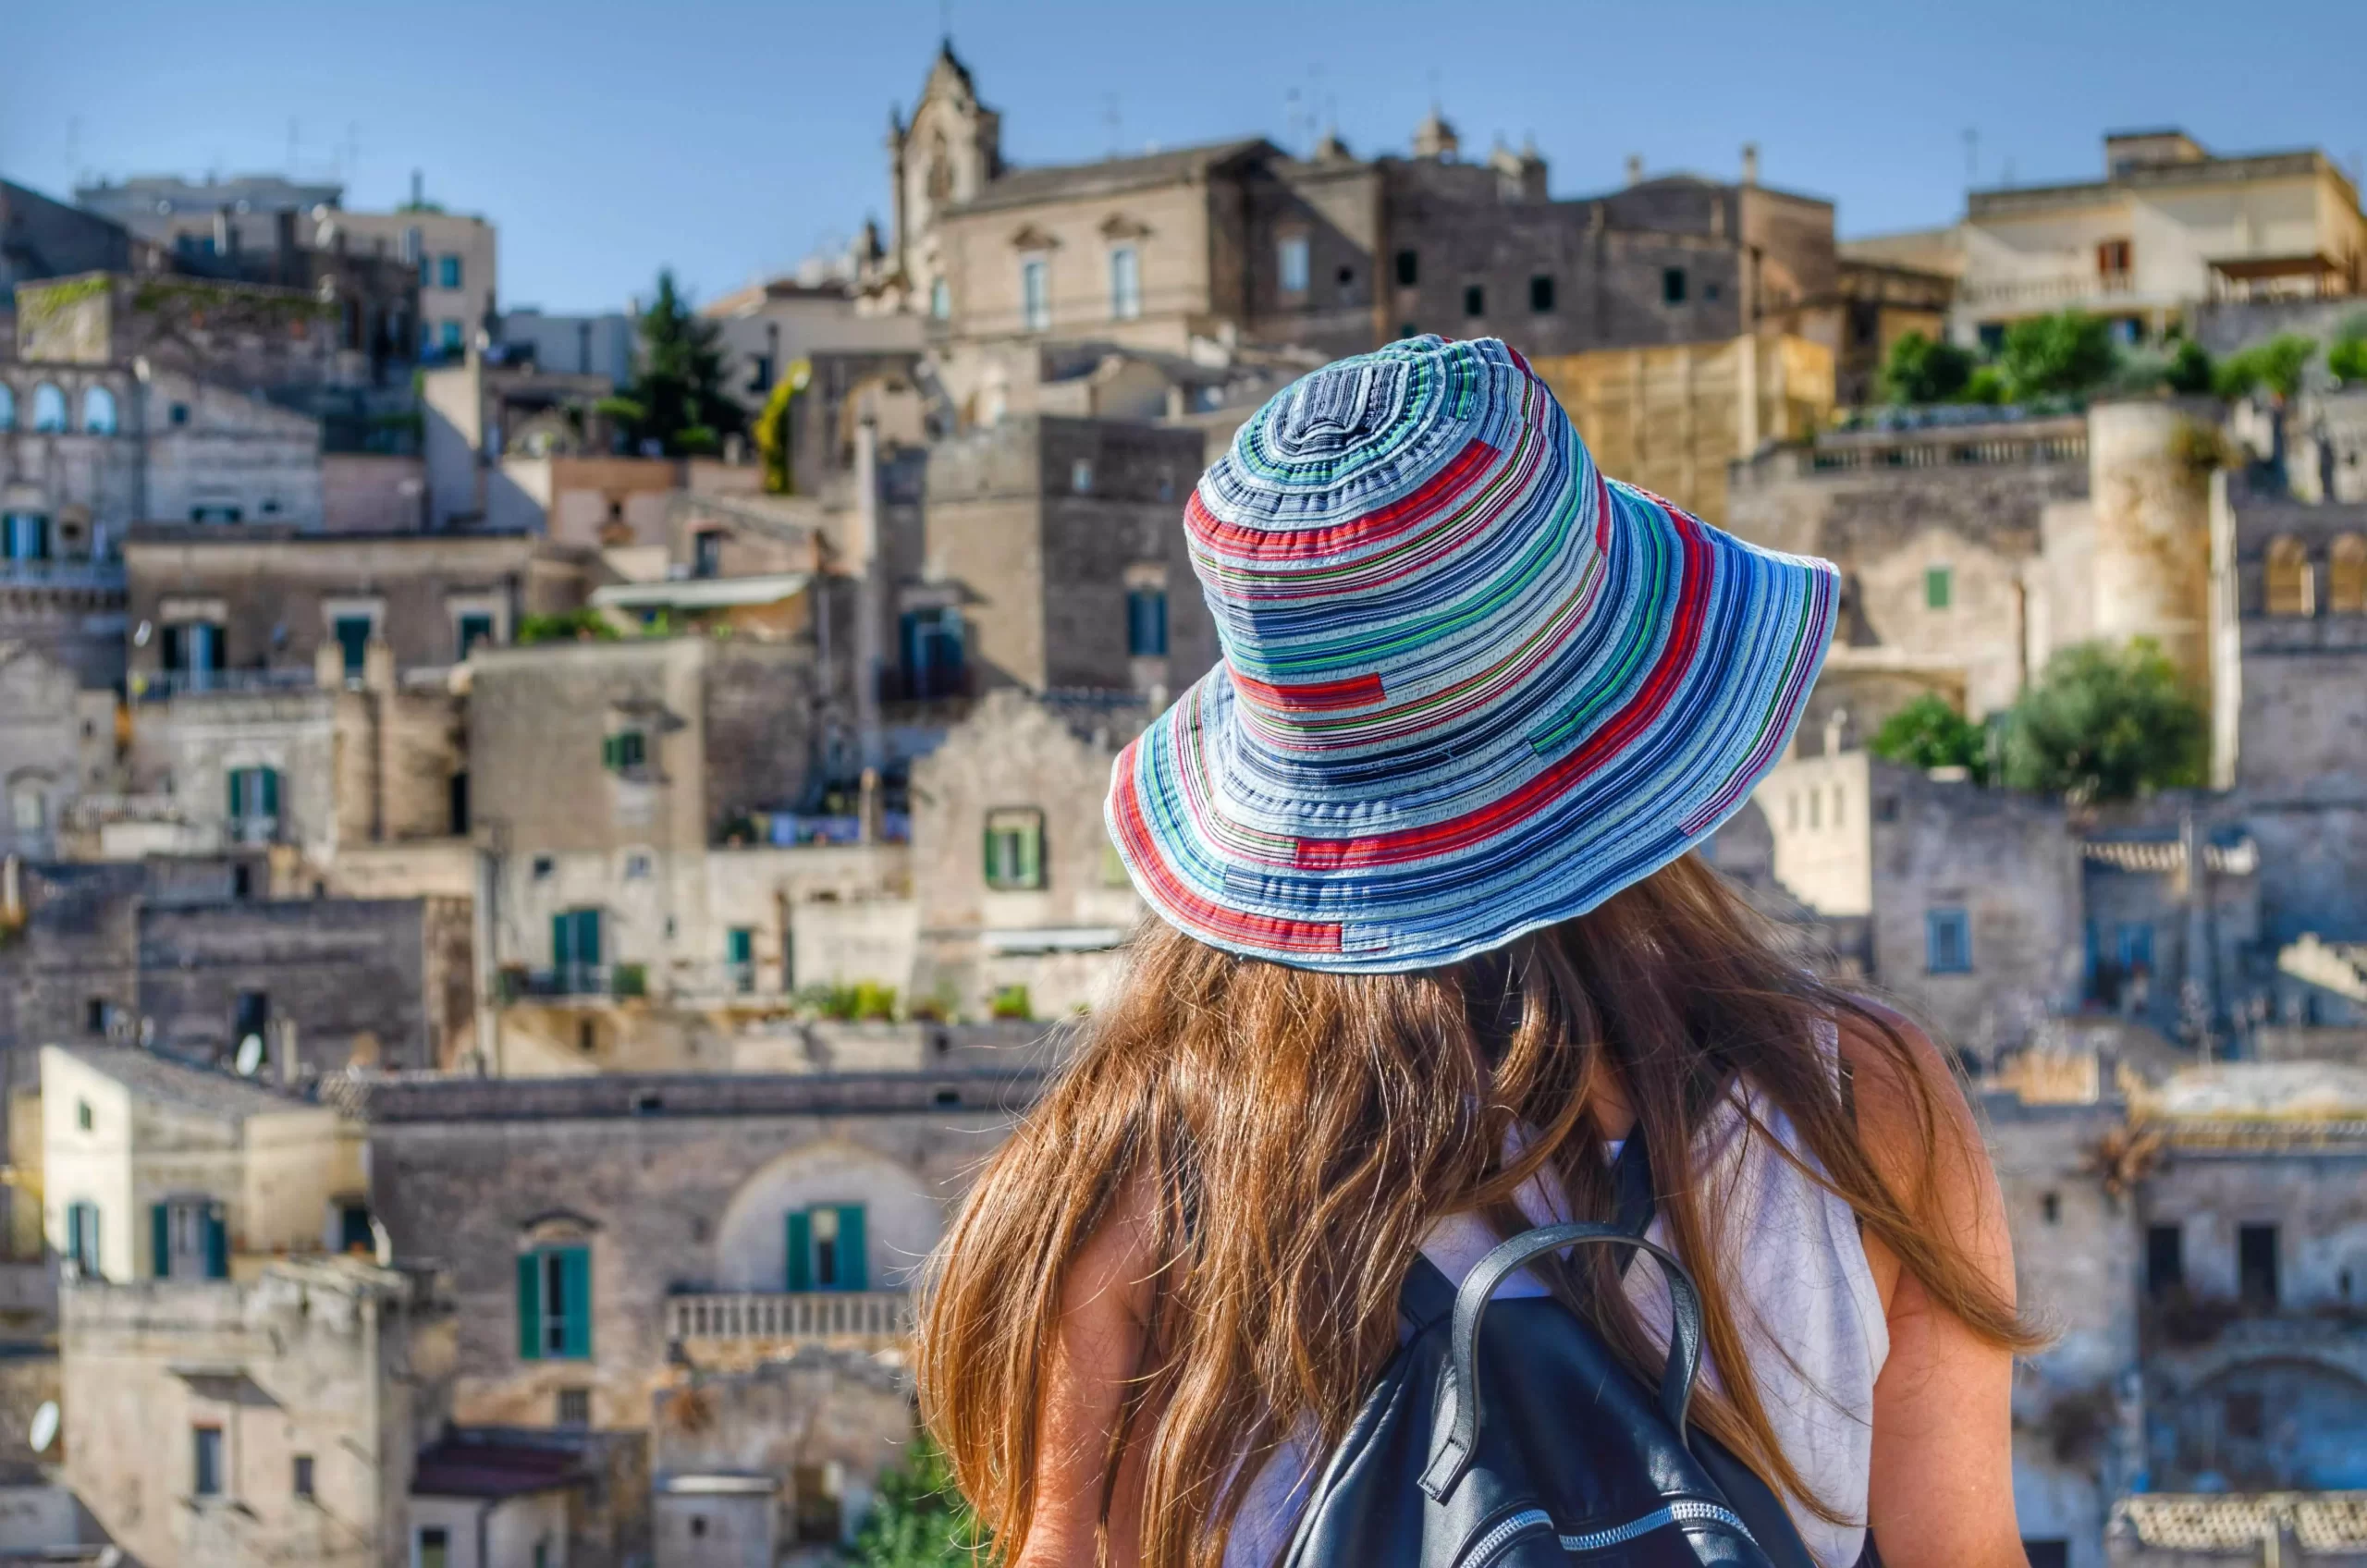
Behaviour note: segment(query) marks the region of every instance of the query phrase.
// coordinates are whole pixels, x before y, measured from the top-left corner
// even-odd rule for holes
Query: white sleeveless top
[[[1864,1548],[1873,1387],[1890,1346],[1883,1305],[1849,1206],[1809,1181],[1753,1133],[1732,1100],[1712,1112],[1699,1139],[1702,1213],[1726,1229],[1722,1245],[1761,1401],[1784,1452],[1820,1500],[1857,1523],[1834,1525],[1789,1496],[1784,1500],[1820,1568],[1853,1568]],[[1254,1480],[1227,1549],[1224,1568],[1269,1568],[1288,1540],[1319,1464],[1293,1443],[1277,1453]],[[1458,1283],[1501,1239],[1477,1214],[1457,1214],[1440,1220],[1424,1241],[1421,1251],[1451,1281]],[[1663,1346],[1670,1310],[1666,1287],[1648,1259],[1626,1271],[1624,1287],[1645,1326]],[[1532,1181],[1516,1197],[1532,1224],[1552,1224],[1569,1219],[1557,1194]],[[1762,1126],[1804,1160],[1815,1164],[1786,1117],[1752,1093],[1752,1108]],[[1509,1277],[1498,1298],[1545,1294],[1542,1284],[1525,1270]],[[1705,1350],[1702,1377],[1713,1388],[1720,1381]],[[1647,1234],[1667,1246],[1664,1223],[1657,1218]]]

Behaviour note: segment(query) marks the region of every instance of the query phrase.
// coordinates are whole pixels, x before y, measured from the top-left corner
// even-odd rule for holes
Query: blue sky
[[[2367,147],[2367,6],[2357,0],[2290,0],[2256,18],[2189,0],[1918,5],[1915,0],[1593,5],[1526,0],[1416,6],[1384,0],[1197,0],[1171,5],[951,0],[951,31],[987,102],[1005,114],[1005,154],[1019,162],[1060,162],[1249,133],[1292,141],[1294,104],[1331,116],[1355,151],[1401,150],[1434,94],[1473,153],[1534,133],[1562,195],[1615,185],[1630,152],[1653,168],[1731,174],[1746,140],[1760,142],[1768,182],[1834,198],[1845,235],[1943,222],[1959,210],[1972,129],[1981,183],[2079,178],[2097,170],[2103,128],[2178,124],[2222,151],[2321,145],[2349,167]],[[885,210],[884,135],[890,104],[911,106],[938,35],[944,0],[517,4],[509,0],[405,0],[394,6],[104,0],[19,8],[0,54],[0,174],[62,196],[78,175],[287,169],[315,177],[343,170],[355,207],[399,201],[416,166],[433,197],[500,224],[503,300],[558,310],[612,307],[646,289],[663,263],[703,296],[781,269]]]

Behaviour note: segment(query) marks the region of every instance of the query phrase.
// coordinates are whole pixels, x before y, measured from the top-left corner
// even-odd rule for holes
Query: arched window
[[[35,387],[32,402],[31,429],[36,433],[62,433],[67,429],[67,414],[66,399],[60,388],[52,383],[44,382]]]
[[[2367,614],[2367,536],[2349,533],[2336,539],[2329,551],[2328,591],[2328,611],[2333,614]]]
[[[82,428],[86,434],[112,435],[118,433],[117,403],[115,394],[107,387],[94,385],[86,389],[82,400]]]
[[[16,400],[13,389],[5,383],[0,383],[0,432],[14,431],[16,424]]]
[[[2265,556],[2264,584],[2264,612],[2271,617],[2309,617],[2314,613],[2314,583],[2306,548],[2299,539],[2281,535],[2269,543]]]

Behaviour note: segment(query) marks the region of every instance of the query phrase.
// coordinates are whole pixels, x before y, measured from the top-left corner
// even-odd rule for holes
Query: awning
[[[1098,951],[1117,948],[1126,939],[1127,929],[1116,926],[1082,926],[1048,928],[1013,928],[984,931],[979,934],[984,946],[990,953],[1010,954]]]
[[[635,610],[673,609],[694,610],[771,605],[795,596],[808,587],[810,573],[791,572],[731,578],[693,579],[612,584],[595,589],[591,601],[595,606]]]

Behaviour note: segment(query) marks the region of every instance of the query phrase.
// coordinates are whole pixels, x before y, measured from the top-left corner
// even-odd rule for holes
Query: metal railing
[[[154,670],[132,672],[127,681],[131,699],[142,702],[166,701],[183,696],[217,693],[239,694],[310,690],[316,686],[315,671],[309,667],[274,668]]]
[[[1904,439],[1896,443],[1819,447],[1799,454],[1802,472],[1825,473],[1883,469],[1918,469],[1976,466],[2024,466],[2086,461],[2088,440],[2083,434],[2030,437],[1995,436],[1967,440]]]
[[[910,1295],[900,1291],[689,1294],[668,1297],[665,1304],[667,1337],[673,1341],[814,1341],[848,1339],[891,1340],[911,1334],[914,1321]]]
[[[538,970],[507,969],[500,972],[499,985],[502,1000],[515,1000],[533,998],[641,998],[650,994],[646,966],[636,963],[610,965],[569,963]]]
[[[46,587],[121,592],[127,584],[126,568],[120,561],[78,559],[0,558],[0,587]]]

